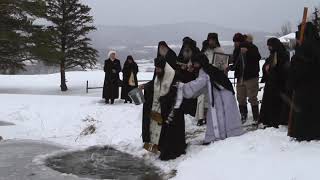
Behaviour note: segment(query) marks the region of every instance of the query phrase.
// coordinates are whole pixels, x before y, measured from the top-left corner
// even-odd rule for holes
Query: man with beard
[[[119,87],[120,81],[119,74],[121,71],[121,69],[120,60],[116,59],[116,52],[114,51],[110,51],[108,54],[108,58],[105,62],[104,68],[105,76],[103,91],[103,97],[105,100],[106,104],[109,104],[110,99],[111,100],[111,104],[114,104],[114,100],[118,98],[119,98]]]
[[[275,38],[270,38],[267,43],[270,51],[270,55],[267,59],[263,67],[265,85],[264,90],[261,108],[259,124],[261,122],[264,126],[277,128],[280,125],[287,125],[289,110],[288,112],[289,107],[285,99],[289,97],[287,89],[287,84],[288,72],[290,57],[289,53],[279,39]]]
[[[138,87],[137,72],[138,74],[138,66],[134,60],[132,56],[128,56],[127,59],[124,64],[122,72],[123,74],[123,80],[121,94],[121,99],[125,100],[125,103],[129,102],[132,103],[132,101],[130,97],[128,95],[129,92],[135,88]]]
[[[215,67],[209,65],[209,61],[207,57],[203,54],[199,54],[193,60],[193,65],[195,70],[198,74],[197,79],[188,83],[178,83],[178,99],[182,99],[179,97],[192,98],[197,97],[202,94],[205,94],[208,98],[208,109],[206,117],[207,121],[207,125],[204,143],[202,144],[206,145],[218,140],[222,140],[229,137],[242,135],[243,133],[240,114],[236,101],[232,84],[226,75],[221,71]],[[179,107],[178,103],[175,107]]]
[[[177,73],[179,77],[180,78],[178,79],[184,83],[190,82],[196,78],[195,73],[192,72],[190,67],[192,66],[192,60],[196,55],[200,53],[200,51],[197,47],[195,41],[188,37],[183,38],[183,44],[180,52],[178,58]],[[195,116],[197,105],[197,99],[184,99],[181,107],[184,112],[184,114],[188,114],[192,116]]]
[[[199,51],[200,53],[200,49],[197,46],[197,42],[192,39],[189,37],[184,37],[182,42],[182,46],[178,56],[178,61],[180,60],[181,63],[181,59],[182,60],[185,52],[184,50],[186,46],[190,46],[188,47],[192,46],[194,48],[194,52],[198,53]]]
[[[298,40],[298,45],[296,46],[295,53],[294,57],[292,58],[289,77],[290,86],[293,92],[292,113],[292,123],[289,127],[289,136],[293,137],[300,141],[320,140],[320,128],[319,107],[320,97],[319,74],[318,72],[320,68],[320,40],[319,33],[315,25],[310,22],[306,23],[304,38],[303,43]],[[300,36],[301,30],[301,24],[296,36],[297,40]]]
[[[165,59],[160,57],[155,59],[155,72],[156,74],[155,79],[144,85],[144,90],[145,102],[143,106],[143,116],[142,137],[145,149],[151,152],[158,153],[160,150],[160,160],[167,160],[174,159],[185,153],[186,144],[185,139],[185,124],[183,111],[179,108],[174,108],[176,103],[177,89],[175,85],[176,83],[176,75],[174,70]]]
[[[237,98],[239,105],[240,113],[241,111],[242,123],[246,122],[247,118],[248,111],[247,106],[247,98],[251,105],[253,116],[253,120],[257,123],[259,119],[259,103],[257,98],[259,89],[259,75],[260,67],[259,63],[261,56],[257,47],[252,43],[246,40],[247,36],[245,36],[240,33],[236,33],[233,38],[235,48],[233,54],[234,64],[229,69],[235,71],[235,78],[237,78]]]
[[[160,41],[158,45],[158,47],[157,58],[162,57],[162,59],[163,59],[174,69],[176,69],[177,65],[177,56],[175,52],[169,47],[165,41]]]

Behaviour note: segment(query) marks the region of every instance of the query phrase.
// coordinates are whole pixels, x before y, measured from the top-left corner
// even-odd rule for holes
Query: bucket
[[[128,95],[132,100],[135,104],[135,105],[139,105],[144,103],[145,101],[143,93],[141,89],[137,88],[136,88],[132,90],[128,93]]]

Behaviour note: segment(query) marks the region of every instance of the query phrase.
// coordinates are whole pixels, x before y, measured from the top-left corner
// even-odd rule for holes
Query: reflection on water
[[[161,180],[162,178],[159,174],[160,170],[151,165],[146,164],[144,160],[132,156],[126,153],[121,152],[109,147],[93,147],[84,151],[74,152],[58,156],[52,157],[46,160],[46,165],[57,171],[64,173],[77,175],[77,176],[86,178],[103,179],[112,179],[145,180]]]

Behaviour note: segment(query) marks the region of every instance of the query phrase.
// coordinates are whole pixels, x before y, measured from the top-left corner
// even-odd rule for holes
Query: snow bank
[[[259,130],[255,132],[251,132],[240,137],[232,138],[224,141],[218,142],[205,149],[198,154],[180,164],[178,167],[178,175],[174,179],[193,179],[210,180],[214,179],[225,180],[233,180],[237,179],[254,180],[318,180],[320,177],[320,172],[317,170],[320,163],[320,156],[316,155],[320,152],[320,142],[313,142],[309,143],[305,142],[300,143],[292,141],[286,135],[287,133],[286,128],[281,128],[280,130],[271,128],[266,130]],[[200,171],[202,173],[194,173]]]
[[[16,124],[16,126],[6,127],[2,127],[1,132],[5,137],[23,139],[46,140],[51,140],[61,144],[76,147],[85,147],[100,144],[119,144],[133,141],[139,139],[140,133],[140,123],[136,121],[141,117],[141,107],[136,107],[133,105],[123,105],[117,104],[111,107],[106,105],[98,98],[89,97],[53,96],[25,95],[7,95],[1,94],[1,112],[0,119]],[[82,130],[86,127],[87,122],[82,121],[87,118],[91,118],[96,119],[97,133],[91,136],[76,139],[80,134]]]
[[[292,40],[295,40],[296,38],[296,34],[294,33],[290,33],[290,34],[280,37],[279,40],[283,43],[289,43],[291,39]]]

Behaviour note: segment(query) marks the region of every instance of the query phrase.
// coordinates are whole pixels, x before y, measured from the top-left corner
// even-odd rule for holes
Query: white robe
[[[204,94],[209,98],[208,109],[206,117],[207,119],[207,126],[206,131],[205,138],[204,142],[207,143],[215,141],[224,139],[228,137],[237,136],[242,135],[244,132],[242,128],[241,118],[234,94],[220,86],[221,90],[217,89],[211,85],[210,77],[201,69],[198,78],[195,80],[185,84],[181,83],[179,85],[179,92],[186,98],[194,98]],[[213,100],[212,93],[214,96],[214,107],[212,107]]]
[[[165,96],[169,91],[175,75],[175,72],[171,66],[167,63],[166,64],[164,70],[164,75],[162,80],[159,80],[157,76],[154,81],[154,91],[153,98],[152,111],[161,114],[161,108],[160,104],[159,99],[161,96]],[[162,125],[159,125],[155,120],[151,119],[150,124],[150,143],[154,145],[158,145],[159,143],[162,127]]]
[[[205,109],[209,108],[208,107],[208,96],[207,96],[204,94],[203,94],[199,96],[197,100],[197,106],[195,118],[196,120],[200,120],[205,119],[206,114],[205,113]],[[218,67],[215,64],[214,63],[215,59],[214,54],[217,53],[224,53],[224,50],[220,47],[219,47],[212,49],[208,49],[205,53],[205,54],[209,60],[209,64],[213,64],[211,65]],[[217,61],[220,62],[224,60],[226,56],[216,55]],[[220,70],[225,70],[225,68],[221,69],[219,66]]]

